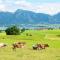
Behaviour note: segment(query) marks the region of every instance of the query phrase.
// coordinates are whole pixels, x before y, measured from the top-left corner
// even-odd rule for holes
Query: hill
[[[4,26],[2,25],[8,26],[14,24],[18,25],[23,24],[60,24],[60,13],[56,13],[58,14],[52,16],[48,14],[41,13],[37,13],[30,11],[18,9],[18,11],[17,9],[14,13],[10,12],[0,12],[0,26]]]

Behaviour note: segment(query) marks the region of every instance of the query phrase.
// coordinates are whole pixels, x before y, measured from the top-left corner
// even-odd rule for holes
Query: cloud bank
[[[60,12],[60,3],[40,3],[36,4],[29,2],[25,0],[9,0],[11,1],[7,0],[0,0],[0,11],[5,11],[14,12],[18,9],[21,9],[28,10],[41,13],[51,14],[55,14],[59,12]]]

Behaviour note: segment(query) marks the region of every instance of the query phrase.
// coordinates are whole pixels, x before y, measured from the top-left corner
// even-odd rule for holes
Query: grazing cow
[[[49,47],[49,45],[47,44],[37,44],[38,49],[46,49],[44,48]]]
[[[25,42],[17,42],[11,45],[14,47],[12,47],[14,51],[16,48],[24,48],[25,44]]]
[[[45,48],[44,44],[37,44],[38,49],[45,49]]]
[[[35,44],[37,45],[33,45],[33,49],[35,50],[39,49],[37,50],[41,49],[45,49],[45,48],[50,46],[47,44]]]
[[[0,43],[0,48],[8,46],[4,43]]]

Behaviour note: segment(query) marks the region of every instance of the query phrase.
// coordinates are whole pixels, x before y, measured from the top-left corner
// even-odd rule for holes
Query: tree
[[[22,34],[25,30],[25,28],[22,28],[21,31]]]
[[[17,26],[12,26],[8,28],[5,30],[5,31],[7,35],[19,35],[20,34],[20,30],[21,29],[17,28]]]
[[[2,31],[3,30],[0,30],[0,34]]]

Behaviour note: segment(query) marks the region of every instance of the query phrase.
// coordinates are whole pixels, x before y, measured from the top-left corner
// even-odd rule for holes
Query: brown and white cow
[[[13,48],[12,46],[13,50],[17,48],[24,48],[25,46],[25,42],[17,42],[12,44]]]
[[[37,50],[41,49],[45,49],[45,48],[50,46],[47,44],[35,44],[37,45],[33,45],[33,49],[35,50],[39,49]]]

